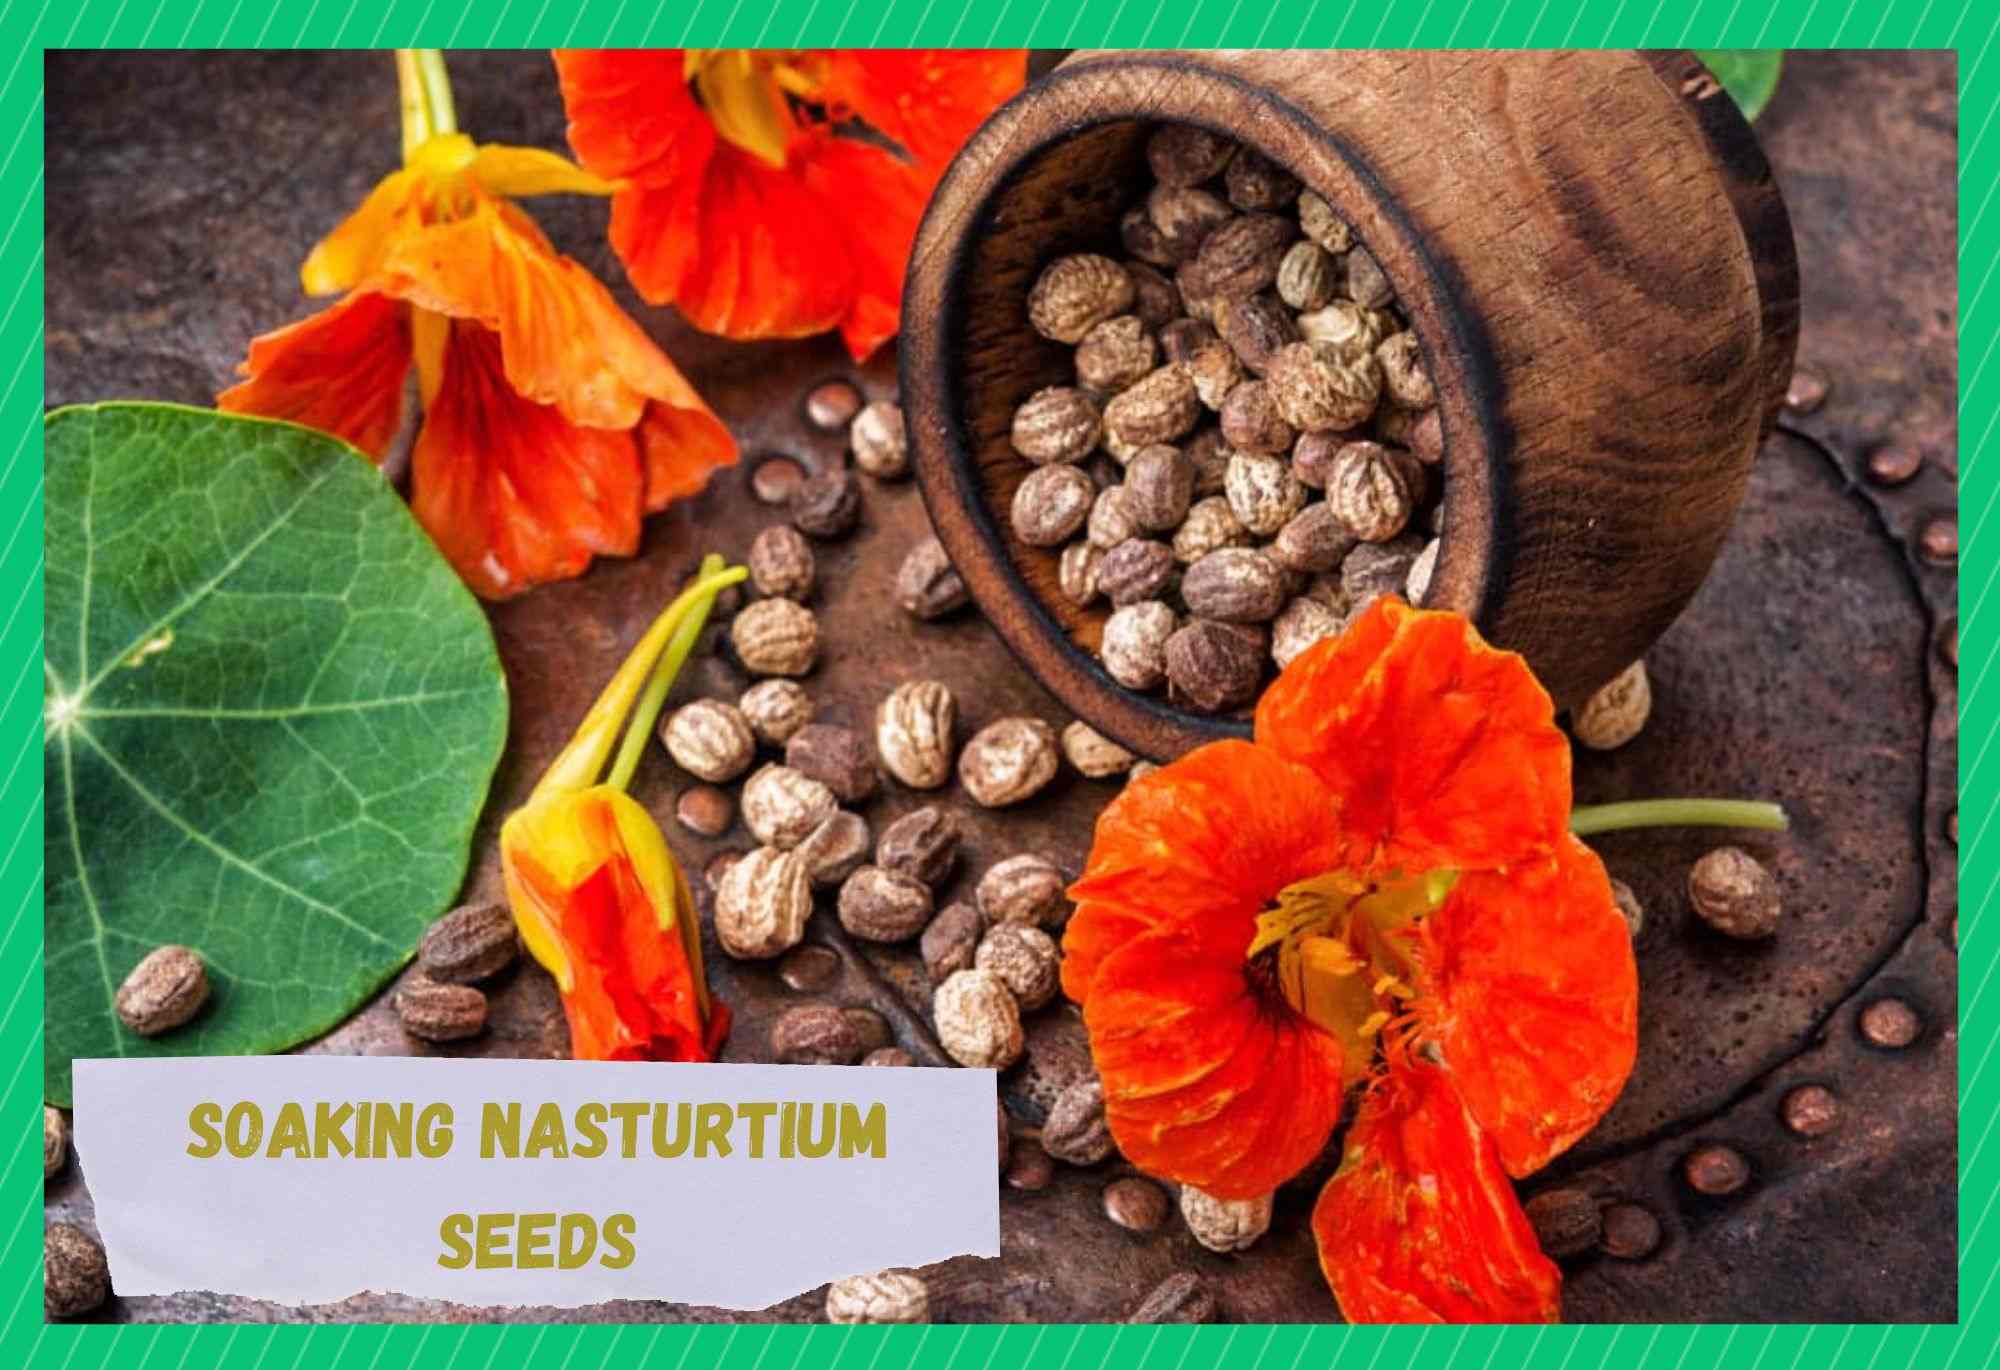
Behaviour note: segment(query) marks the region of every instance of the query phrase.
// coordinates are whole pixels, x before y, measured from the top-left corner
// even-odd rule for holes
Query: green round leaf
[[[1696,54],[1734,100],[1746,121],[1754,121],[1768,103],[1775,90],[1782,68],[1783,50],[1730,49],[1726,50],[1697,50]]]
[[[485,615],[378,472],[346,444],[297,426],[163,404],[113,404],[58,410],[46,419],[45,775],[46,1095],[67,1104],[73,1057],[275,1052],[334,1026],[406,963],[421,932],[458,890],[474,826],[506,736],[506,687]],[[151,1040],[125,1030],[113,1012],[114,991],[142,956],[168,942],[190,945],[208,962],[210,1005],[188,1026]]]

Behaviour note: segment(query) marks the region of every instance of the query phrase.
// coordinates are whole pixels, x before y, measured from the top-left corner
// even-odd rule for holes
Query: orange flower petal
[[[739,450],[728,431],[697,398],[695,406],[679,407],[658,403],[650,404],[633,435],[637,439],[643,468],[645,510],[655,512],[666,507],[671,501],[701,492],[714,470],[736,463]]]
[[[794,161],[800,178],[819,198],[829,219],[840,225],[853,275],[840,328],[852,357],[860,362],[899,331],[901,298],[908,259],[920,220],[942,168],[929,170],[901,162],[880,149],[847,138],[821,137],[795,144]]]
[[[706,407],[669,360],[584,267],[554,251],[526,215],[501,201],[485,201],[469,217],[406,235],[388,252],[375,287],[434,313],[477,322],[498,333],[508,381],[519,394],[538,403],[556,405],[571,422],[592,427],[627,429],[637,424],[649,400],[708,415]]]
[[[1494,1136],[1509,1174],[1530,1175],[1574,1143],[1611,1107],[1631,1071],[1637,1046],[1637,974],[1628,931],[1614,905],[1602,863],[1580,840],[1566,835],[1553,856],[1517,865],[1503,873],[1472,873],[1461,878],[1446,902],[1421,928],[1426,995],[1419,1008],[1445,1053],[1456,1087],[1484,1128]]]
[[[726,1009],[714,1004],[715,1021],[703,1022],[700,999],[683,945],[675,931],[661,928],[658,909],[624,843],[615,814],[606,799],[580,801],[573,810],[577,833],[597,859],[586,875],[567,888],[534,850],[518,846],[507,853],[511,871],[525,894],[554,922],[571,980],[562,997],[575,1059],[706,1061],[727,1027]]]
[[[1416,610],[1388,596],[1372,605],[1348,630],[1301,655],[1266,692],[1256,709],[1256,741],[1314,770],[1341,800],[1349,863],[1377,872],[1495,868],[1549,850],[1566,831],[1571,796],[1568,745],[1554,723],[1551,701],[1519,655],[1492,649],[1460,615]]]
[[[239,371],[246,379],[217,396],[216,407],[226,411],[289,420],[338,436],[380,462],[400,427],[405,380],[411,363],[411,343],[406,311],[400,303],[375,293],[353,294],[321,312],[254,339]]]
[[[1138,1167],[1229,1199],[1267,1194],[1300,1170],[1321,1149],[1339,1116],[1342,1095],[1340,1050],[1333,1038],[1286,1011],[1274,1011],[1248,977],[1241,954],[1250,930],[1246,921],[1167,928],[1132,941],[1102,962],[1083,1010],[1104,1092],[1107,1121],[1123,1155]]]
[[[790,170],[772,167],[720,140],[686,86],[681,51],[627,52],[560,51],[555,59],[570,121],[569,140],[580,161],[594,173],[630,183],[613,198],[610,238],[638,294],[654,305],[673,304],[703,330],[738,338],[805,336],[836,326],[851,307],[856,281],[846,233],[832,218],[828,205]]]
[[[504,375],[499,337],[478,325],[461,321],[452,324],[439,391],[413,450],[412,507],[418,518],[473,590],[490,598],[508,597],[540,583],[579,575],[594,554],[629,555],[637,546],[643,481],[638,450],[632,434],[575,426],[554,406],[537,404],[517,394]]]
[[[910,152],[909,159],[818,124],[797,134],[778,168],[718,138],[706,114],[691,95],[680,50],[629,52],[579,50],[556,53],[573,151],[592,172],[629,183],[613,200],[611,241],[639,294],[653,304],[674,304],[701,329],[735,338],[798,337],[839,326],[854,357],[863,358],[896,332],[905,265],[919,219],[945,162],[982,118],[1025,81],[1024,53],[933,50],[882,52],[817,51],[799,65],[819,73],[819,99],[837,119],[856,115]]]
[[[712,126],[688,87],[681,49],[604,50],[563,48],[552,53],[568,119],[567,138],[580,163],[599,176],[657,185],[697,180],[717,141]]]
[[[941,168],[994,109],[1021,90],[1026,80],[1026,50],[890,49],[832,49],[819,52],[822,92],[830,103],[847,109],[906,150],[915,161]]]
[[[1405,1064],[1365,1100],[1347,1139],[1343,1164],[1321,1194],[1312,1217],[1322,1268],[1345,1317],[1353,1323],[1464,1322],[1552,1322],[1560,1317],[1560,1274],[1543,1252],[1502,1168],[1494,1141],[1483,1133],[1442,1072],[1422,1064]]]
[[[674,230],[690,235],[685,270],[670,300],[693,324],[706,331],[737,339],[794,338],[826,331],[839,323],[851,307],[857,287],[857,271],[848,223],[833,203],[810,187],[800,169],[773,167],[732,145],[722,144],[709,160],[690,215],[684,208]],[[614,232],[620,223],[614,204]]]
[[[1069,893],[1080,905],[1065,934],[1064,988],[1071,998],[1084,1002],[1102,959],[1141,931],[1194,920],[1240,924],[1243,931],[1233,951],[1240,966],[1256,917],[1282,887],[1333,869],[1340,857],[1335,800],[1310,772],[1248,742],[1230,739],[1204,746],[1126,787],[1101,813],[1086,870]]]
[[[420,172],[403,168],[382,178],[362,203],[313,248],[301,270],[302,287],[308,295],[322,295],[353,289],[374,272],[391,245],[401,234],[421,226],[426,180]]]

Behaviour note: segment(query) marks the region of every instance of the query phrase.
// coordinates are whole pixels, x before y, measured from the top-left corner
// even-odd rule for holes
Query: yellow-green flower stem
[[[1688,798],[1609,803],[1573,809],[1570,823],[1571,831],[1580,836],[1638,828],[1676,826],[1712,826],[1777,831],[1789,830],[1789,818],[1781,806],[1770,802]]]
[[[395,53],[402,117],[402,149],[405,162],[410,160],[417,148],[437,136],[457,132],[454,101],[441,50],[431,49],[397,49]]]
[[[636,729],[627,729],[635,705],[642,695],[650,694],[668,646],[676,640],[689,615],[700,606],[695,629],[687,637],[691,644],[716,593],[747,578],[747,568],[736,567],[697,580],[662,611],[608,682],[563,751],[555,758],[531,795],[529,803],[596,785],[621,731],[627,733],[627,770],[618,783],[621,788],[628,780],[652,717]],[[639,734],[639,743],[630,745],[630,732]],[[665,698],[665,687],[657,691],[659,701]]]
[[[703,559],[697,578],[698,597],[689,604],[643,694],[639,698],[605,783],[621,790],[626,789],[640,759],[647,739],[678,675],[702,632],[719,591],[747,577],[747,569],[739,568],[725,577],[723,557],[712,553]]]

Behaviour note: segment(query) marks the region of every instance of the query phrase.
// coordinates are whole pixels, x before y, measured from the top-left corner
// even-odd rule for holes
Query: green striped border
[[[0,1241],[0,1364],[75,1370],[130,1364],[153,1370],[424,1366],[437,1370],[601,1370],[629,1365],[866,1370],[913,1362],[966,1369],[1017,1362],[1051,1370],[1123,1366],[1168,1370],[1253,1360],[1298,1370],[1377,1370],[1438,1362],[1580,1370],[1635,1363],[1762,1370],[1864,1370],[1919,1361],[1930,1370],[1988,1367],[2000,1342],[2000,1225],[1991,1221],[2000,1183],[2000,1147],[1990,1146],[2000,1090],[1992,1049],[1994,944],[1973,918],[1962,931],[1963,1115],[1975,1121],[1959,1152],[1971,1195],[1961,1215],[1961,1327],[1668,1327],[1485,1329],[936,1327],[895,1329],[704,1327],[311,1328],[43,1327],[37,1307],[39,1217],[32,1140],[40,1046],[40,863],[30,842],[43,806],[29,754],[39,714],[27,685],[41,638],[25,607],[40,594],[39,408],[29,383],[40,378],[40,321],[23,301],[41,294],[42,244],[31,236],[42,206],[40,58],[45,47],[545,46],[584,42],[636,45],[1457,46],[1952,47],[1961,55],[1961,211],[1963,428],[1987,439],[2000,409],[2000,372],[1989,376],[2000,297],[1986,301],[2000,219],[1988,218],[2000,167],[1990,135],[2000,78],[1991,56],[2000,8],[1924,0],[1785,0],[1782,4],[1700,0],[1684,10],[1655,0],[1507,0],[1477,13],[1447,5],[1313,4],[1287,0],[1195,0],[1184,9],[1141,0],[1083,6],[1076,0],[734,0],[663,5],[657,0],[511,0],[393,5],[377,0],[226,0],[149,6],[118,0],[39,8],[30,0],[0,0],[0,31],[35,33],[0,78],[0,168],[15,208],[0,203],[0,391],[14,444],[0,468],[0,564],[18,596],[0,615],[5,730],[0,742],[0,911],[0,1061],[14,1054],[7,1094],[18,1141],[0,1176],[21,1207]],[[1991,473],[1962,460],[1968,589],[1962,595],[1962,707],[1970,720],[1961,879],[1975,909],[1994,888],[1988,817],[2000,767],[1977,720],[2000,712],[2000,681],[1991,681],[1994,570],[1972,571],[2000,542]]]

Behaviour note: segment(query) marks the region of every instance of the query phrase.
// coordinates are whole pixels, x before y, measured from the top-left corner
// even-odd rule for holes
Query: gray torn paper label
[[[846,1275],[999,1252],[995,1073],[984,1070],[292,1056],[76,1061],[74,1137],[120,1295],[207,1291],[316,1304],[371,1290],[479,1304],[579,1305],[637,1297],[755,1310]]]

